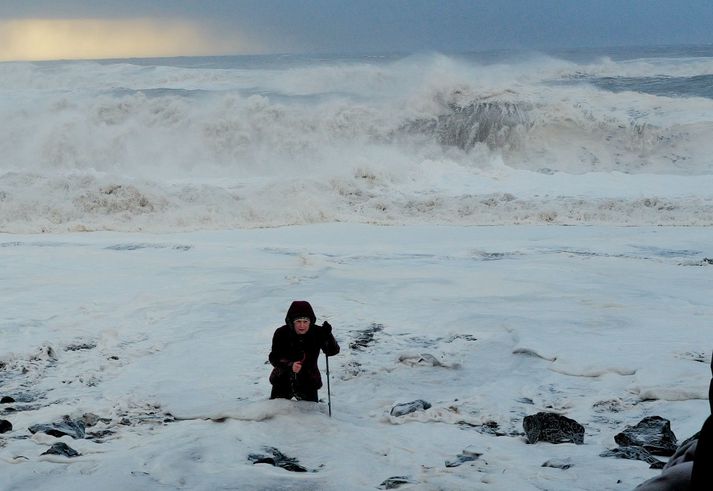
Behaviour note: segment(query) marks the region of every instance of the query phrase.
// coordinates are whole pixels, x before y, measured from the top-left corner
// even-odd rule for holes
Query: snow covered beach
[[[400,485],[398,489],[627,490],[658,473],[642,461],[600,457],[623,429],[653,414],[667,418],[680,442],[697,431],[708,413],[713,225],[712,97],[697,85],[713,77],[713,56],[683,57],[565,60],[542,56],[494,63],[440,55],[369,59],[249,59],[146,60],[0,64],[0,114],[7,125],[0,137],[0,296],[0,399],[0,417],[14,427],[0,436],[1,490],[73,489],[370,489]],[[325,403],[269,401],[267,356],[271,337],[293,299],[311,300],[320,322],[329,320],[343,352],[330,360],[334,415],[328,418]],[[560,413],[584,425],[584,444],[526,443],[522,418],[540,411]],[[65,418],[85,423],[83,438],[57,437],[27,429]],[[277,456],[276,450],[308,471],[295,472],[254,461]],[[402,416],[390,416],[392,406],[421,399],[432,407]],[[59,440],[82,454],[73,458],[42,454]]]

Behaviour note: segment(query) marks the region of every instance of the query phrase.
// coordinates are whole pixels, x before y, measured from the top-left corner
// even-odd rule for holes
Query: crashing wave
[[[447,112],[430,119],[418,119],[407,123],[402,126],[402,130],[408,133],[418,133],[434,136],[440,145],[453,146],[469,152],[477,143],[485,143],[491,148],[506,148],[517,144],[519,134],[533,125],[527,113],[531,108],[531,104],[523,103],[488,101],[477,101],[463,106],[456,103],[448,103]]]

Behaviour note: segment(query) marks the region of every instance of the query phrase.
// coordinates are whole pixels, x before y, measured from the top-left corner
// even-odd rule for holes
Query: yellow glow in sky
[[[86,59],[234,54],[258,51],[254,46],[250,46],[233,33],[218,33],[193,22],[174,20],[127,19],[115,20],[92,19],[24,19],[18,20],[0,21],[0,61],[19,60]]]

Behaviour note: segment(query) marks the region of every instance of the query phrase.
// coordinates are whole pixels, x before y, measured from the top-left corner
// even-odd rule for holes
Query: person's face
[[[306,318],[299,318],[294,320],[294,328],[296,333],[300,335],[307,333],[310,327],[310,320]]]

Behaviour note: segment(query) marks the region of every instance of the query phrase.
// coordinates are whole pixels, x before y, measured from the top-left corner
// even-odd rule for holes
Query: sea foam
[[[434,54],[387,61],[314,61],[283,67],[188,68],[146,64],[77,62],[0,64],[0,114],[6,123],[0,139],[0,230],[7,232],[54,232],[86,230],[160,231],[274,226],[334,221],[394,224],[420,222],[476,225],[522,223],[653,225],[709,225],[713,223],[712,162],[713,100],[699,97],[665,97],[636,92],[611,92],[571,80],[610,74],[646,76],[708,74],[713,64],[707,57],[686,63],[676,59],[615,61],[608,59],[582,64],[540,56],[517,62],[481,64],[462,58]]]

